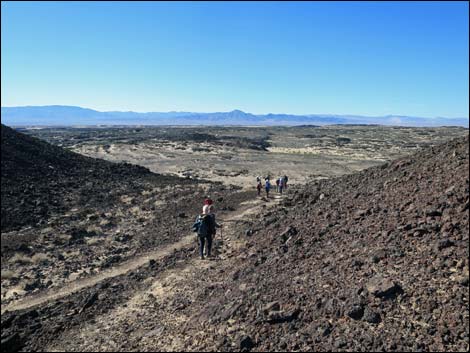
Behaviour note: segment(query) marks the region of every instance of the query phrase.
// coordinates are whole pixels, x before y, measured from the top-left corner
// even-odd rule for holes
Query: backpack
[[[193,232],[197,232],[198,236],[205,237],[213,233],[212,218],[210,215],[202,215],[198,217],[196,222],[193,226]]]

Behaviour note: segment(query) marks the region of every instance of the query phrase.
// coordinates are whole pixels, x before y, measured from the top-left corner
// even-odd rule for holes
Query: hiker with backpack
[[[267,198],[269,198],[269,193],[271,186],[269,179],[266,179],[265,186],[265,187]]]
[[[199,253],[202,261],[204,258],[204,248],[207,241],[206,253],[206,257],[211,255],[212,241],[216,231],[215,228],[216,228],[215,215],[213,217],[210,213],[210,205],[204,205],[208,207],[207,212],[197,216],[196,220],[192,227],[192,231],[197,232],[198,241],[199,245]]]

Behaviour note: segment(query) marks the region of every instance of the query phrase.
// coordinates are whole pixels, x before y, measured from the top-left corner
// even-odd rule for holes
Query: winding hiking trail
[[[214,239],[214,259],[201,261],[196,255],[176,266],[144,279],[149,284],[145,290],[134,292],[125,303],[116,306],[111,310],[90,320],[63,332],[55,341],[44,347],[46,351],[111,351],[115,350],[126,351],[181,351],[198,343],[198,332],[187,333],[187,324],[199,318],[202,306],[203,316],[205,303],[199,299],[207,289],[219,284],[214,282],[208,283],[203,280],[208,272],[226,273],[231,269],[230,260],[242,254],[244,240],[236,238],[236,222],[248,216],[275,206],[283,199],[277,195],[266,202],[263,197],[243,203],[242,210],[227,213],[224,218],[217,219],[223,226],[223,232]],[[169,255],[172,251],[194,242],[194,234],[168,248],[162,249],[154,254],[136,259],[128,264],[120,266],[113,271],[114,274],[121,273],[146,262],[152,257]],[[202,326],[199,335],[203,336],[206,330]],[[238,328],[226,327],[230,330]],[[93,284],[98,281],[93,278]]]
[[[43,292],[33,296],[29,296],[13,302],[6,306],[2,306],[1,311],[2,314],[7,311],[15,311],[33,308],[48,302],[55,301],[68,296],[85,288],[92,287],[105,280],[119,276],[136,269],[149,263],[150,260],[158,260],[168,256],[177,251],[189,246],[194,245],[195,237],[193,232],[180,240],[148,253],[143,254],[90,277],[83,278],[66,284],[60,288]],[[237,249],[237,241],[231,238],[233,223],[248,215],[255,213],[264,207],[274,207],[282,198],[278,194],[269,199],[275,202],[266,202],[264,198],[258,198],[242,203],[242,211],[233,211],[225,212],[225,219],[218,219],[218,222],[224,225],[221,235],[217,235],[214,241],[214,254],[220,259],[224,259],[224,255],[220,252],[232,251]],[[188,269],[191,268],[191,273],[198,268],[207,267],[212,261],[201,261],[196,257],[187,265],[183,272],[188,274]],[[170,273],[168,276],[174,275]],[[225,248],[234,249],[229,250]]]
[[[214,243],[214,259],[201,261],[196,254],[189,259],[172,268],[163,271],[145,279],[149,284],[144,291],[135,291],[122,305],[117,305],[111,310],[64,332],[53,342],[44,348],[48,351],[110,351],[114,350],[135,351],[184,351],[186,347],[198,343],[198,333],[187,333],[187,323],[197,320],[202,307],[206,304],[199,299],[204,291],[219,284],[214,282],[208,283],[203,280],[208,272],[226,273],[231,269],[230,260],[241,256],[245,239],[236,238],[236,222],[248,216],[275,206],[281,201],[283,197],[275,195],[267,202],[260,198],[242,203],[242,210],[230,212],[218,220],[223,226],[222,234],[217,234]],[[158,256],[168,255],[171,251],[194,242],[194,234],[185,238],[188,242],[179,242],[170,249],[160,249]],[[132,268],[147,261],[155,253],[142,259],[135,259],[132,263]],[[131,268],[130,263],[115,269],[114,273],[119,273]],[[204,334],[204,327],[201,327],[200,335]]]

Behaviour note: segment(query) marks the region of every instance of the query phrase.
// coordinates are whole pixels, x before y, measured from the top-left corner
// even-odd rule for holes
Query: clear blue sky
[[[469,103],[469,6],[467,2],[335,2],[266,2],[208,3],[120,2],[1,2],[1,106],[42,105],[73,105],[102,110],[166,111],[192,111],[207,112],[239,109],[254,113],[289,113],[298,114],[317,113],[379,115],[396,114],[429,117],[468,117]]]

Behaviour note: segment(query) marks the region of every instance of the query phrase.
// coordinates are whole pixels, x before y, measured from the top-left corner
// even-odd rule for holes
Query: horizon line
[[[256,116],[263,115],[283,115],[306,116],[348,116],[369,117],[373,118],[388,117],[406,117],[430,119],[469,119],[469,117],[461,116],[456,117],[440,116],[429,116],[431,117],[409,115],[397,114],[375,115],[368,115],[345,113],[308,113],[304,114],[286,113],[275,113],[271,112],[267,113],[255,113],[247,112],[238,108],[225,111],[203,111],[201,112],[185,110],[157,111],[158,110],[146,111],[120,110],[97,110],[97,109],[74,105],[49,104],[47,105],[34,105],[12,106],[1,106],[0,108],[26,108],[37,107],[41,108],[46,107],[64,107],[86,109],[95,111],[99,113],[136,113],[140,114],[157,113],[181,113],[204,114],[224,113],[239,112]]]

